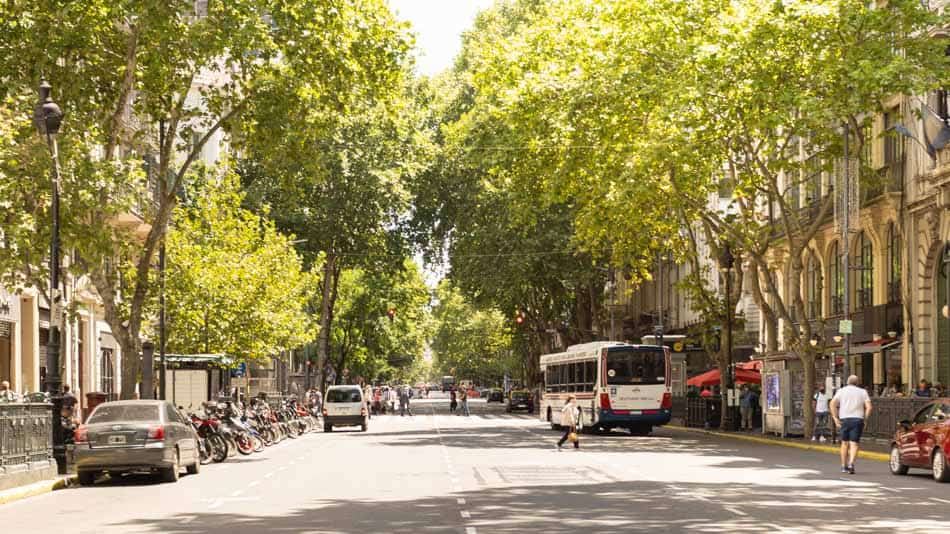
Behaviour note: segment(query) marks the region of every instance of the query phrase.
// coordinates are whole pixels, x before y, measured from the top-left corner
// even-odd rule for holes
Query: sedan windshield
[[[613,385],[665,384],[665,359],[663,353],[658,350],[644,350],[622,349],[620,350],[610,350],[607,355],[607,383]]]
[[[89,424],[130,421],[159,421],[159,408],[157,405],[147,404],[143,405],[137,404],[117,404],[115,405],[100,405],[89,418],[87,422]]]

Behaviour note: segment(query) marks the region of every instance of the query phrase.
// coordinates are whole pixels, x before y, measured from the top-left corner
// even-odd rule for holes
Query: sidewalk
[[[75,475],[64,475],[30,484],[0,491],[0,505],[39,495],[66,488],[79,482]]]
[[[744,432],[727,432],[674,425],[668,425],[664,427],[675,431],[708,435],[771,445],[818,451],[835,454],[840,454],[840,444],[827,442],[823,444],[800,438],[784,438],[777,436],[755,432],[750,433]],[[859,458],[886,462],[889,461],[889,443],[885,440],[874,438],[862,438],[861,443],[861,449],[859,453]]]

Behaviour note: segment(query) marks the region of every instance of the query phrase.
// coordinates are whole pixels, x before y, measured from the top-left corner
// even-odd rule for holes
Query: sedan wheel
[[[890,452],[889,465],[891,473],[895,475],[905,475],[908,471],[908,465],[902,465],[899,448],[895,445],[893,445]]]
[[[174,462],[172,466],[164,469],[162,472],[162,478],[164,482],[173,483],[179,481],[180,471],[180,454],[176,449],[174,456]]]
[[[933,456],[932,466],[934,479],[938,482],[945,482],[950,481],[950,470],[948,470],[947,465],[946,457],[942,449],[937,449]]]

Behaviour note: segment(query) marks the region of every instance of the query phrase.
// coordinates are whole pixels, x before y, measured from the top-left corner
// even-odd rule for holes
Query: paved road
[[[418,404],[415,417],[384,416],[372,419],[369,433],[345,431],[312,434],[271,448],[260,454],[206,467],[199,476],[184,476],[178,484],[160,484],[141,478],[105,483],[92,488],[74,488],[0,507],[5,532],[68,533],[166,532],[176,534],[266,532],[455,532],[459,533],[644,531],[659,532],[830,532],[834,531],[891,532],[898,528],[922,532],[946,532],[950,527],[950,484],[937,486],[925,473],[903,477],[890,476],[884,463],[864,461],[855,476],[840,475],[834,455],[663,430],[651,437],[583,436],[581,450],[555,451],[553,445],[558,435],[531,417],[511,416],[476,405],[477,413],[469,418],[446,415],[442,405]]]

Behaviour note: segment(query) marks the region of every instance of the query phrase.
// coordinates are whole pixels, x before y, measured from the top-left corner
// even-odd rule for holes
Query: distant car
[[[486,395],[486,402],[493,402],[504,403],[505,399],[504,400],[504,395],[502,391],[497,389],[493,389],[488,391]]]
[[[916,468],[931,469],[934,479],[939,482],[950,482],[950,468],[947,464],[950,445],[950,398],[941,398],[929,403],[915,414],[912,420],[904,420],[900,422],[891,444],[889,465],[891,472],[896,475],[905,475],[911,467]]]
[[[99,473],[106,472],[115,475],[127,472],[138,472],[143,471],[160,473],[165,482],[176,482],[179,478],[181,465],[185,466],[189,474],[197,474],[200,469],[200,452],[198,446],[198,437],[190,421],[169,402],[156,400],[133,400],[103,403],[96,407],[84,424],[75,430],[75,461],[79,482],[83,485],[92,485]]]
[[[506,412],[510,413],[516,410],[525,410],[531,414],[534,410],[534,401],[533,396],[528,390],[514,390],[510,392],[506,406]]]
[[[329,387],[326,393],[323,412],[325,432],[332,432],[334,426],[359,426],[364,433],[368,428],[368,415],[363,398],[363,392],[359,385],[338,385]]]

